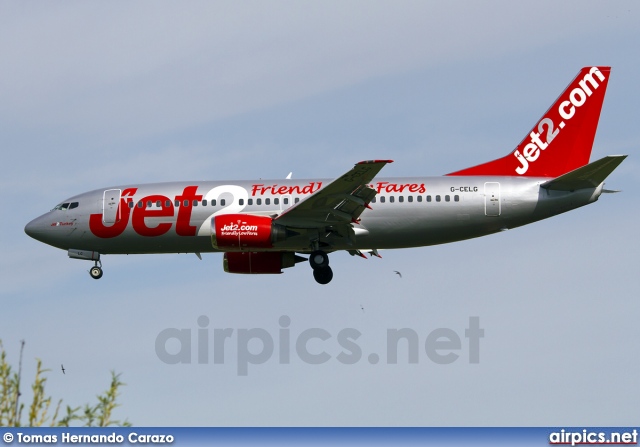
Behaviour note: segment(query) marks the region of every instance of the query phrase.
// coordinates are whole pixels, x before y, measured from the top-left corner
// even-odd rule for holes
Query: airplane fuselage
[[[212,182],[180,182],[122,186],[95,190],[69,198],[49,212],[31,222],[26,229],[31,236],[57,248],[90,250],[103,254],[118,254],[215,252],[211,239],[211,217],[223,214],[249,214],[275,217],[328,183],[327,179],[279,180]],[[571,192],[547,190],[540,186],[547,178],[443,176],[420,178],[380,178],[370,186],[378,193],[361,217],[359,224],[354,224],[355,240],[332,240],[332,250],[390,249],[434,245],[482,236],[534,222],[597,201],[603,186]],[[306,253],[312,251],[305,237],[281,242],[270,250],[277,251],[285,249]],[[111,190],[120,192],[119,203],[109,203]]]

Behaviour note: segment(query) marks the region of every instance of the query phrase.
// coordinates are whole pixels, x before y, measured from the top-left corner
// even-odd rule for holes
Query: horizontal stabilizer
[[[568,191],[598,187],[618,166],[628,155],[616,155],[614,156],[608,156],[553,179],[542,184],[541,187],[551,190]]]

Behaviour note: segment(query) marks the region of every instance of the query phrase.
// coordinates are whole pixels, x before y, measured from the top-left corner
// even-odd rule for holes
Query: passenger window
[[[211,202],[211,206],[216,206],[217,203],[215,199],[212,199]]]
[[[198,202],[197,200],[193,200],[193,202],[192,202],[194,207],[197,206],[198,206]]]
[[[403,196],[399,196],[399,200],[397,201],[401,202],[404,202],[404,198]]]
[[[450,201],[450,197],[449,195],[445,195],[445,201],[448,202]]]
[[[141,201],[140,201],[137,203],[137,207],[140,208],[144,207],[143,206],[143,202]]]
[[[279,205],[279,198],[274,198],[274,205]]]
[[[376,197],[373,197],[370,202],[371,203],[376,203]]]
[[[257,200],[256,198],[256,203],[257,205],[261,205],[262,203],[262,199],[258,198]]]
[[[441,197],[440,195],[436,195],[436,202],[441,202]]]
[[[203,199],[202,202],[202,206],[207,206],[208,202],[208,200],[207,199]]]
[[[431,202],[432,200],[431,194],[430,196],[429,194],[426,198],[427,203],[428,202]]]
[[[270,198],[266,198],[265,201],[265,205],[270,205]]]
[[[151,201],[147,201],[147,208],[151,208],[152,207],[152,203]]]
[[[157,200],[156,202],[156,206],[159,208],[163,207],[162,206],[162,202],[161,200]]]
[[[134,202],[133,201],[129,201],[128,203],[128,207],[131,208],[135,207],[134,206]]]
[[[422,196],[417,196],[417,202],[422,202]]]
[[[220,201],[220,205],[223,206],[225,206],[225,199],[221,199]]]
[[[289,199],[285,197],[283,200],[284,205],[288,205],[289,203]]]
[[[184,200],[183,204],[186,208],[187,207],[189,206],[189,202],[188,200]]]
[[[253,205],[253,199],[251,198],[248,199],[248,204],[249,206]]]
[[[298,197],[296,197],[294,201],[296,204],[300,201],[300,198]]]
[[[180,206],[180,202],[179,200],[175,200],[174,205],[176,206],[174,207],[178,207]]]
[[[165,202],[165,207],[167,208],[171,207],[171,202],[172,201],[168,200],[166,201]]]
[[[411,202],[409,203],[413,202],[413,196],[408,196],[408,202]]]
[[[455,195],[454,197],[454,201],[457,202],[459,202],[459,195]]]
[[[381,196],[380,199],[380,203],[385,203],[385,196]]]
[[[395,198],[394,196],[390,196],[389,198],[389,202],[392,203],[394,203],[395,199]]]
[[[239,201],[239,205],[242,205],[240,206],[244,205],[244,199],[240,198]]]

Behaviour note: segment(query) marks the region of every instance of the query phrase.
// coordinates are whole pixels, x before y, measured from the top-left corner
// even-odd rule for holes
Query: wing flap
[[[549,190],[568,191],[598,187],[625,159],[628,155],[615,155],[613,156],[608,156],[594,162],[581,167],[542,184],[541,187]]]

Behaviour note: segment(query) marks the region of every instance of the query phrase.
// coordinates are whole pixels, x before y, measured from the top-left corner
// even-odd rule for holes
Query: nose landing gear
[[[103,272],[101,262],[98,260],[96,260],[95,263],[94,267],[93,267],[89,270],[90,276],[94,279],[99,279],[103,276]]]
[[[95,251],[78,249],[68,249],[68,258],[94,261],[95,265],[89,270],[90,276],[94,279],[100,279],[103,275],[102,265],[100,259],[100,253]]]
[[[332,280],[333,276],[332,270],[329,266],[329,258],[326,252],[320,250],[316,250],[311,253],[309,258],[309,262],[313,270],[313,275],[315,280],[320,284],[328,284]]]

